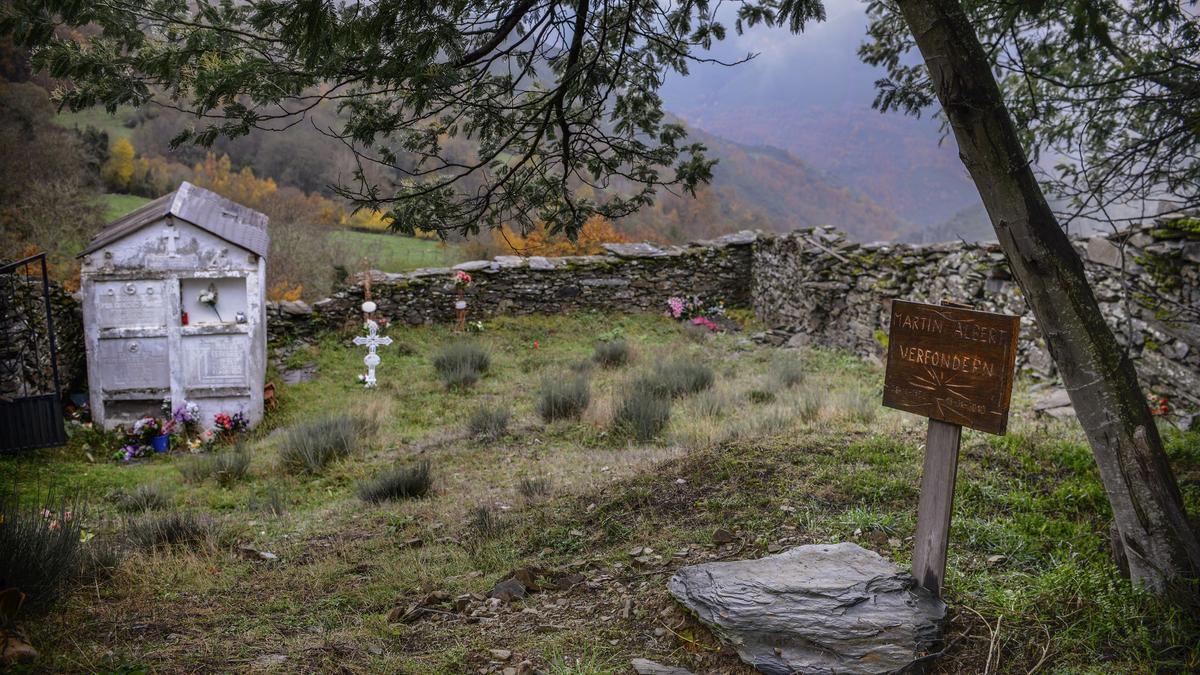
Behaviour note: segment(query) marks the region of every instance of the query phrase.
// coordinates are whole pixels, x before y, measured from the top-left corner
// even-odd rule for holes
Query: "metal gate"
[[[0,266],[0,453],[11,453],[22,450],[59,445],[66,443],[48,275],[44,253]]]

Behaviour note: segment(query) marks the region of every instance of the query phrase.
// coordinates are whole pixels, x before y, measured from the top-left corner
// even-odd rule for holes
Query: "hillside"
[[[950,142],[941,142],[937,121],[917,120],[893,114],[883,115],[865,106],[847,105],[836,108],[811,106],[803,109],[772,107],[721,99],[719,104],[695,104],[678,111],[689,123],[742,143],[770,145],[785,149],[841,184],[853,185],[859,192],[921,229],[946,221],[965,208],[977,204],[978,197]]]
[[[815,167],[808,159],[777,147],[740,143],[692,126],[689,137],[708,146],[711,156],[719,159],[712,184],[700,190],[696,199],[662,191],[655,205],[625,219],[618,227],[633,236],[676,242],[717,235],[749,227],[777,231],[828,224],[844,229],[859,240],[891,239],[909,227],[902,218],[850,186],[850,182],[838,179]],[[284,132],[254,132],[240,139],[218,139],[213,151],[230,156],[235,167],[250,166],[257,174],[306,191],[329,194],[328,186],[347,178],[354,163],[346,150],[310,125],[298,125]],[[161,155],[189,166],[203,159],[203,151],[193,147],[170,148],[168,140],[188,121],[170,110],[125,117],[120,124],[100,125],[105,129],[118,128],[129,134],[139,154]],[[321,108],[317,114],[324,124],[336,124],[335,112]],[[457,141],[459,152],[471,152],[464,142]],[[77,123],[78,119],[63,119],[64,124]],[[388,176],[377,176],[386,185]]]
[[[745,228],[754,228],[777,232],[828,224],[842,229],[859,241],[889,240],[912,227],[896,214],[848,185],[815,168],[806,160],[778,147],[744,144],[724,138],[693,126],[689,128],[689,139],[706,144],[711,157],[719,159],[712,184],[699,191],[696,199],[663,193],[654,206],[626,219],[634,230],[656,232],[669,241],[682,241],[699,237],[709,237]]]

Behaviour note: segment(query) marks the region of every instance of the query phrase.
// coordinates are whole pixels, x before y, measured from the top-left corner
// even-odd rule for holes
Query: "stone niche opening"
[[[215,278],[180,278],[180,298],[183,312],[187,314],[189,325],[224,324],[245,324],[248,320],[247,286],[245,277],[219,277]],[[202,302],[200,297],[209,293],[215,294],[216,302],[212,304]]]

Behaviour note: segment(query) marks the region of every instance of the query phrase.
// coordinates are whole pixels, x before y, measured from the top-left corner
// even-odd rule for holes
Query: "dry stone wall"
[[[454,321],[457,294],[450,280],[454,270],[466,270],[475,280],[465,293],[471,320],[500,315],[526,315],[591,310],[614,312],[665,311],[668,296],[692,295],[742,306],[750,305],[752,248],[758,234],[747,231],[685,246],[661,247],[649,244],[605,244],[606,255],[551,258],[506,256],[463,263],[451,268],[423,269],[401,274],[370,272],[371,294],[380,315],[395,324],[416,325]],[[365,294],[361,277],[329,298],[314,303],[290,302],[268,303],[268,332],[273,343],[281,344],[331,328],[355,326],[361,322],[360,306]]]
[[[814,344],[846,349],[865,356],[883,356],[890,300],[898,298],[936,303],[945,300],[967,303],[976,309],[1022,315],[1022,331],[1018,367],[1032,375],[1049,379],[1056,371],[1033,318],[997,244],[944,243],[932,245],[856,244],[830,228],[815,228],[778,236],[762,235],[754,245],[752,305],[761,321],[793,337],[792,344]],[[1179,410],[1200,410],[1200,230],[1193,221],[1162,222],[1114,235],[1074,240],[1104,315],[1135,363],[1144,387],[1169,397]]]

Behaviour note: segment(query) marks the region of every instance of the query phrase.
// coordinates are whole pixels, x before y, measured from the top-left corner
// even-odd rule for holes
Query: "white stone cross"
[[[368,347],[368,354],[363,358],[368,370],[365,376],[361,377],[365,388],[372,388],[376,386],[375,368],[381,363],[381,359],[376,352],[378,346],[390,345],[393,341],[390,337],[378,335],[378,323],[368,318],[364,324],[368,332],[367,336],[357,336],[352,341],[357,345]],[[364,312],[374,311],[374,303],[364,303]],[[371,310],[367,310],[366,304],[371,305]]]
[[[177,227],[172,224],[168,226],[164,235],[167,243],[167,251],[169,257],[177,257],[176,243],[180,236],[180,234]]]

